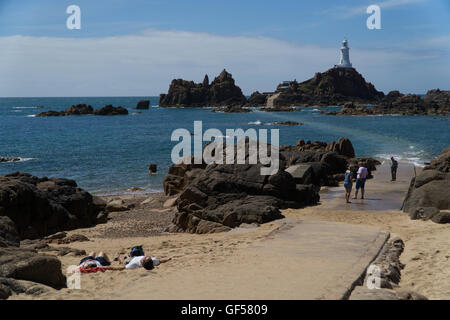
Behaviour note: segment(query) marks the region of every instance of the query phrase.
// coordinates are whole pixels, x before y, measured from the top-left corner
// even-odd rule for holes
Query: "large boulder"
[[[58,289],[63,287],[66,285],[66,281],[65,277],[62,273],[61,266],[61,262],[56,257],[37,253],[31,250],[22,249],[13,247],[6,248],[0,248],[0,278],[11,278],[19,280],[27,280],[43,284]]]
[[[21,239],[34,239],[55,233],[59,231],[92,226],[96,224],[98,216],[104,209],[104,203],[98,201],[89,193],[77,187],[76,181],[59,178],[38,178],[29,174],[17,172],[0,177],[0,216],[7,216],[14,222]]]
[[[208,166],[203,170],[188,184],[181,194],[178,201],[178,212],[175,217],[173,231],[199,232],[198,225],[203,220],[214,222],[213,229],[207,232],[214,232],[218,229],[223,231],[223,226],[230,228],[238,227],[243,223],[265,223],[282,217],[279,209],[292,207],[297,208],[303,205],[316,204],[319,200],[319,196],[316,190],[311,186],[296,185],[294,179],[289,173],[281,171],[271,176],[262,176],[260,172],[261,165],[217,165],[213,164]]]
[[[26,249],[20,247],[19,235],[12,220],[4,216],[0,216],[0,299],[7,299],[12,293],[18,293],[37,294],[46,288],[34,285],[37,283],[58,289],[63,287],[67,284],[65,277],[62,273],[60,261],[56,257],[39,254],[33,249]]]
[[[423,172],[411,180],[409,189],[404,201],[403,207],[403,211],[410,214],[412,219],[430,219],[435,222],[440,223],[447,223],[448,213],[440,213],[439,210],[450,210],[450,174],[449,170],[450,156],[450,148],[446,148],[439,157],[431,162],[430,166],[424,168]]]

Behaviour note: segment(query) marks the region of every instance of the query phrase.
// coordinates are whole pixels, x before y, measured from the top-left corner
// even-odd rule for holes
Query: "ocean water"
[[[148,192],[161,191],[163,179],[171,162],[171,151],[176,142],[171,141],[172,130],[184,127],[193,133],[193,123],[197,120],[203,120],[203,129],[216,128],[225,133],[225,129],[252,128],[280,129],[280,144],[294,144],[300,139],[329,142],[347,136],[353,143],[357,156],[370,157],[386,160],[392,155],[401,160],[421,165],[437,155],[450,144],[450,117],[426,116],[407,117],[403,116],[346,117],[321,115],[319,111],[333,111],[338,107],[316,108],[304,108],[298,112],[265,113],[261,112],[238,114],[212,113],[210,109],[166,109],[157,107],[158,97],[114,97],[78,98],[0,98],[0,157],[11,156],[23,158],[21,162],[0,163],[0,175],[16,171],[27,172],[37,176],[60,177],[75,179],[80,187],[97,194],[111,194],[123,192],[132,187],[139,187]],[[85,103],[97,108],[110,104],[127,107],[131,115],[108,117],[93,116],[49,117],[40,118],[33,115],[48,110],[65,110],[69,105]],[[149,110],[132,110],[140,99],[150,99],[153,107]],[[304,126],[276,127],[270,123],[288,121],[304,122]],[[148,163],[158,163],[158,174],[151,176],[147,175]],[[33,108],[40,105],[45,107],[41,109]]]

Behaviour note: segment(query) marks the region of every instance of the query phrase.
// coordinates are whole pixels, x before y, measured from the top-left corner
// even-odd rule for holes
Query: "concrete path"
[[[366,181],[365,188],[365,199],[360,199],[361,193],[358,194],[358,199],[350,199],[351,204],[345,204],[345,191],[343,186],[325,189],[320,192],[321,200],[321,204],[319,210],[353,210],[375,211],[400,210],[407,192],[411,178],[415,175],[413,164],[408,164],[400,163],[398,168],[397,181],[393,182],[391,180],[390,164],[386,162],[379,166],[374,173],[374,178]],[[355,193],[355,183],[353,183],[352,198]],[[421,169],[416,167],[418,175]]]
[[[390,235],[373,228],[329,222],[289,220],[285,219],[280,221],[280,228],[270,234],[267,238],[248,248],[237,251],[233,257],[223,263],[193,266],[167,273],[162,277],[146,277],[123,288],[113,294],[112,299],[260,299],[341,299],[346,298],[356,282],[374,259]],[[177,283],[177,287],[168,286],[167,283]]]

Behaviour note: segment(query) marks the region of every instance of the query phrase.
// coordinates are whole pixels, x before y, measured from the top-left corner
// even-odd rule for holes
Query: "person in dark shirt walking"
[[[392,180],[390,181],[396,181],[396,177],[398,166],[398,162],[393,158],[395,157],[391,157],[391,170]]]

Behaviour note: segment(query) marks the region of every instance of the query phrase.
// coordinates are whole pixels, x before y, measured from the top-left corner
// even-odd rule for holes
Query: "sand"
[[[326,266],[327,262],[340,263],[330,251],[316,257],[292,254],[292,250],[283,248],[296,248],[302,245],[306,248],[323,243],[325,238],[317,230],[307,237],[294,236],[290,238],[279,230],[288,222],[294,225],[302,224],[316,226],[320,223],[337,223],[348,231],[367,236],[372,232],[389,231],[392,236],[400,236],[406,243],[405,251],[401,257],[401,262],[406,264],[400,285],[404,289],[411,289],[432,299],[450,299],[450,225],[439,225],[432,222],[414,221],[399,210],[414,171],[410,165],[400,165],[398,182],[389,182],[389,167],[383,164],[375,174],[375,178],[366,183],[366,200],[356,200],[351,204],[344,204],[343,187],[324,189],[321,193],[321,205],[297,210],[287,210],[283,212],[287,220],[275,221],[258,227],[240,228],[228,233],[205,235],[181,234],[169,234],[162,232],[164,226],[173,216],[174,209],[138,205],[146,196],[125,196],[126,200],[137,206],[130,211],[112,214],[112,220],[106,224],[86,229],[73,230],[69,234],[84,234],[92,241],[73,243],[68,246],[89,251],[103,250],[112,258],[118,254],[128,252],[133,245],[143,245],[146,253],[161,258],[173,259],[149,272],[142,269],[130,271],[108,271],[104,273],[81,275],[81,290],[51,290],[38,296],[15,295],[9,299],[297,299],[334,298],[323,294],[324,289],[316,284],[326,282],[330,285],[343,286],[343,282],[335,281],[330,273],[330,279],[315,278],[313,273],[302,276],[301,270],[312,270],[316,266]],[[81,257],[65,256],[60,258],[64,269],[77,264]],[[160,197],[152,203],[160,204],[166,199]]]

